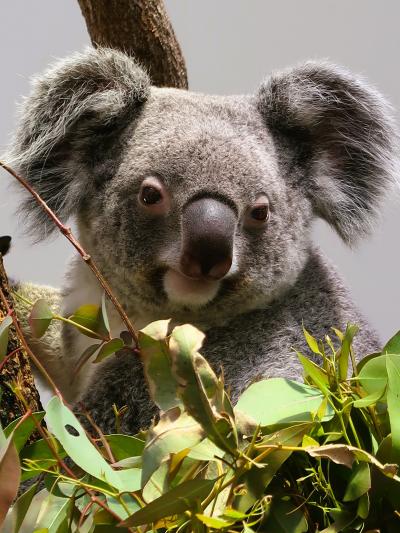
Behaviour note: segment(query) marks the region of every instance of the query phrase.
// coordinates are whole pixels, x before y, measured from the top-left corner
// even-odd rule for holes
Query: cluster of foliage
[[[157,321],[139,332],[138,342],[151,397],[160,410],[159,417],[148,430],[134,436],[118,434],[119,422],[123,412],[115,407],[117,433],[105,436],[94,426],[88,433],[60,396],[53,396],[44,412],[28,413],[0,431],[0,502],[0,521],[5,518],[4,532],[38,533],[135,531],[142,532],[199,532],[217,531],[249,533],[259,531],[275,533],[383,531],[400,531],[400,478],[397,473],[400,456],[400,332],[389,341],[381,352],[370,355],[356,364],[351,344],[358,327],[349,324],[344,333],[334,329],[334,340],[327,336],[321,342],[303,331],[312,356],[296,353],[304,369],[304,384],[281,378],[265,379],[249,385],[233,408],[221,376],[217,377],[200,353],[204,335],[190,324],[169,329],[169,321]],[[30,318],[32,331],[37,336],[43,335],[52,320],[60,319],[76,325],[83,333],[99,340],[81,358],[80,365],[92,356],[97,362],[118,351],[127,356],[137,356],[125,331],[119,339],[111,339],[105,306],[84,306],[67,319],[55,315],[43,300],[33,306]],[[8,319],[0,325],[0,359],[6,354]],[[30,485],[6,512],[16,485],[29,480]],[[38,439],[28,443],[29,437],[36,432]],[[16,394],[24,395],[15,385]]]

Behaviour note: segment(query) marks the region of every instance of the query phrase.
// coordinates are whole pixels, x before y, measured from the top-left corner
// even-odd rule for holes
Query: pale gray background
[[[211,93],[232,93],[251,92],[271,70],[282,68],[308,58],[327,58],[365,76],[387,96],[396,109],[400,109],[400,74],[398,69],[400,4],[397,0],[378,2],[374,0],[270,0],[168,0],[166,4],[186,58],[191,89]],[[30,75],[42,71],[53,59],[81,49],[90,41],[76,0],[42,0],[38,1],[16,0],[1,3],[0,10],[1,29],[0,36],[1,91],[0,108],[0,152],[6,146],[15,123],[15,102],[28,92]],[[400,289],[398,280],[400,203],[392,197],[386,202],[382,221],[371,240],[362,243],[355,251],[348,250],[325,224],[317,223],[314,237],[335,263],[350,287],[357,302],[385,339],[400,327]],[[23,235],[21,222],[13,215],[18,203],[17,195],[5,186],[11,180],[4,172],[0,172],[0,234],[12,234],[15,247],[6,260],[9,273],[18,278],[57,285],[61,283],[66,260],[72,253],[69,244],[60,237],[35,246]]]

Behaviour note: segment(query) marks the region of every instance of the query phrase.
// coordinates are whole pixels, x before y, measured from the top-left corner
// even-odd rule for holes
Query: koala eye
[[[163,183],[158,179],[154,177],[149,177],[142,182],[138,196],[139,204],[150,213],[157,215],[158,214],[166,214],[170,207],[169,196]]]
[[[162,196],[161,191],[154,187],[149,185],[146,186],[141,189],[141,198],[142,202],[146,205],[151,205],[156,204],[162,201]]]
[[[265,195],[261,195],[253,205],[249,207],[245,217],[244,225],[248,227],[255,227],[253,228],[261,227],[269,220],[270,216],[269,202],[267,197]]]

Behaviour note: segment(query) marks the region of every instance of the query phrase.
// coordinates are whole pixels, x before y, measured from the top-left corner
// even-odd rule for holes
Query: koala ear
[[[91,184],[90,164],[101,161],[107,146],[110,160],[118,161],[118,155],[110,147],[110,142],[135,116],[141,103],[147,99],[150,86],[149,78],[133,59],[122,53],[111,49],[89,49],[59,62],[42,76],[34,79],[31,95],[22,103],[19,124],[10,153],[6,155],[7,162],[29,181],[33,187],[59,216],[66,218],[78,209]],[[46,216],[31,197],[24,202],[23,208],[38,221],[45,223],[46,229],[52,231]],[[86,156],[91,147],[91,156]]]
[[[258,107],[267,125],[276,138],[279,154],[289,154],[293,171],[293,161],[301,170],[298,186],[302,187],[311,200],[315,213],[333,226],[346,243],[351,244],[368,231],[379,207],[379,201],[395,179],[397,168],[396,152],[398,139],[388,105],[378,93],[342,69],[323,62],[308,62],[301,66],[273,76],[262,85],[257,96]]]

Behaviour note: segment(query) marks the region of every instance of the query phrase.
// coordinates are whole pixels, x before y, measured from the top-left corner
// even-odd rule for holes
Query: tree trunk
[[[187,74],[184,60],[162,0],[78,0],[81,10],[86,21],[87,28],[94,46],[104,46],[119,49],[136,58],[148,71],[154,85],[162,87],[188,88]]]
[[[0,366],[3,362],[0,372],[0,389],[1,393],[0,406],[0,421],[3,428],[15,419],[21,416],[26,412],[26,408],[23,404],[17,397],[12,390],[16,384],[21,391],[21,394],[24,398],[28,408],[37,411],[42,409],[38,392],[35,385],[28,356],[17,333],[15,326],[13,324],[9,330],[9,336],[7,354],[16,353],[0,362]],[[0,255],[0,324],[8,313],[9,309],[14,309],[14,303],[10,292],[10,288],[7,276],[4,267],[1,252]]]

